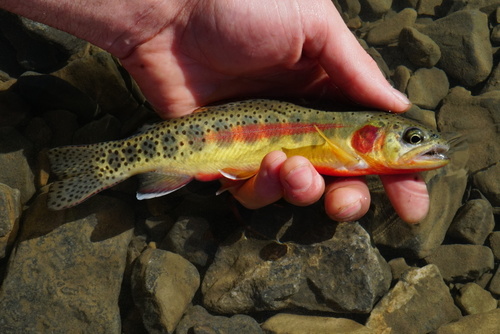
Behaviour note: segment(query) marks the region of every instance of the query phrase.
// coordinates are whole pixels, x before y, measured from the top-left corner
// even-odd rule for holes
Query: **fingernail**
[[[402,102],[407,105],[411,105],[411,103],[409,99],[407,98],[406,94],[405,94],[394,88],[392,90],[393,95],[397,98]]]
[[[362,202],[358,200],[351,203],[347,204],[339,209],[339,211],[336,216],[338,220],[343,221],[351,221],[355,220],[354,217],[358,217],[357,216],[362,207],[361,203]]]
[[[285,185],[288,189],[286,190],[292,190],[295,192],[299,192],[306,191],[310,188],[313,181],[313,175],[309,166],[305,165],[299,165],[293,169],[286,175],[285,180],[286,184]]]

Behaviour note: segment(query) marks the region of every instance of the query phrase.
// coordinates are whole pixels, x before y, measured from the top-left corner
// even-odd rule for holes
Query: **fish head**
[[[417,122],[395,115],[385,115],[380,119],[366,124],[357,130],[354,134],[351,140],[352,146],[364,157],[368,164],[378,169],[378,174],[405,173],[429,170],[439,168],[445,165],[450,161],[446,154],[450,147],[448,142],[440,136],[440,134],[432,129]]]

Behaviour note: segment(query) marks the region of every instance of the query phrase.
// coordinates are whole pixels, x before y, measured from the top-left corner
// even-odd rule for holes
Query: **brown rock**
[[[397,67],[394,71],[393,75],[391,77],[394,83],[394,87],[401,92],[406,92],[406,87],[407,89],[408,82],[411,76],[411,71],[405,66],[401,66],[403,65]]]
[[[498,297],[499,295],[500,297],[500,267],[498,267],[490,282],[488,289],[489,291]]]
[[[491,43],[489,37],[488,19],[486,14],[476,10],[462,10],[437,20],[432,23],[419,28],[420,32],[428,36],[440,47],[441,53],[441,58],[438,65],[443,70],[451,77],[459,81],[466,86],[473,86],[485,80],[491,72],[493,63]]]
[[[499,261],[500,259],[500,231],[495,231],[490,234],[488,238],[488,244],[492,251],[494,255],[496,261]]]
[[[435,16],[437,15],[436,10],[438,8],[441,6],[444,0],[420,0],[419,2],[418,0],[417,11],[418,15],[422,15]]]
[[[492,205],[487,201],[482,199],[468,200],[468,202],[458,210],[457,214],[449,228],[448,234],[452,237],[465,242],[478,245],[482,245],[488,236],[493,230],[495,223]]]
[[[352,320],[343,318],[324,317],[316,316],[309,316],[290,314],[280,313],[266,320],[262,325],[262,329],[269,334],[301,334],[305,333],[324,334],[329,334],[333,333],[338,334],[374,334],[376,332]]]
[[[46,204],[46,195],[40,195],[25,214],[20,235],[16,241],[15,249],[10,256],[5,278],[0,293],[0,332],[5,333],[13,332],[20,333],[53,332],[68,333],[76,330],[91,333],[120,333],[121,324],[118,303],[128,245],[133,233],[134,215],[130,207],[115,199],[99,195],[72,209],[60,211],[48,211]]]
[[[3,259],[15,240],[19,226],[19,222],[22,210],[19,190],[10,187],[0,183],[0,259]]]
[[[466,333],[485,334],[493,334],[498,333],[498,329],[500,328],[500,309],[497,309],[490,312],[466,316],[460,319],[459,321],[445,325],[430,334],[462,334]]]
[[[436,68],[427,69],[421,68],[415,72],[413,76],[409,80],[407,88],[408,97],[413,103],[422,108],[429,109],[435,109],[441,100],[447,95],[449,88],[449,83],[445,72]]]
[[[409,60],[414,64],[420,67],[425,67],[430,68],[436,65],[441,57],[441,52],[439,46],[428,36],[421,33],[416,29],[411,27],[404,27],[399,36],[399,45],[404,51]]]
[[[179,255],[164,250],[147,248],[139,257],[136,261],[133,272],[132,285],[134,301],[140,310],[143,318],[144,324],[149,333],[173,333],[177,325],[192,299],[200,283],[200,277],[198,272],[194,266]]]
[[[492,165],[481,170],[474,174],[473,178],[473,182],[475,186],[488,200],[493,206],[498,207],[500,206],[500,179],[496,176],[500,175],[500,160]],[[494,155],[495,153],[498,154],[498,152],[490,152],[490,160],[498,159],[498,155]],[[482,154],[486,155],[487,151],[483,151]],[[487,142],[492,138],[488,138]],[[487,157],[484,158],[489,160]],[[493,139],[494,143],[496,141]]]
[[[366,326],[378,333],[397,333],[414,334],[427,333],[438,328],[443,325],[459,319],[461,315],[459,310],[455,305],[447,287],[444,283],[437,267],[433,265],[429,265],[422,268],[417,268],[407,271],[396,285],[381,300],[376,306],[368,319]]]
[[[415,10],[410,8],[406,8],[397,14],[386,19],[382,22],[372,28],[368,33],[366,37],[366,40],[368,44],[379,46],[380,45],[386,45],[397,42],[402,29],[406,27],[412,26],[416,20],[417,14]]]
[[[425,258],[426,263],[431,264],[435,264],[439,269],[443,277],[447,281],[464,281],[477,279],[479,277],[485,272],[493,269],[494,265],[494,259],[490,248],[484,246],[474,245],[467,245],[453,244],[451,245],[442,245],[431,255]]]
[[[459,306],[466,315],[474,314],[483,313],[496,309],[498,302],[493,298],[489,292],[485,290],[475,283],[468,283],[459,289],[459,294],[456,298],[457,305]]]

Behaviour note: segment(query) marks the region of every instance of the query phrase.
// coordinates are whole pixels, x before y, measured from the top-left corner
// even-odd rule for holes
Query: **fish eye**
[[[408,128],[403,135],[403,140],[408,143],[414,145],[420,144],[424,139],[424,135],[423,131],[417,128]]]

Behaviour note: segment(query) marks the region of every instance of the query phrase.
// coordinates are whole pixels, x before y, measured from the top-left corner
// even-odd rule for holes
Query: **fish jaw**
[[[449,151],[449,145],[442,143],[431,143],[433,144],[423,145],[420,147],[414,148],[401,156],[398,162],[402,166],[407,166],[407,169],[423,171],[424,170],[429,170],[439,168],[447,165],[450,161],[449,157],[445,154]]]

